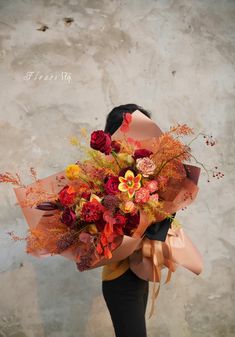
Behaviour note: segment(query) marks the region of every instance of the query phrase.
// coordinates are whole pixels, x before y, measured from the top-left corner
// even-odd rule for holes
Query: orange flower
[[[104,256],[109,259],[113,258],[112,257],[112,254],[108,246],[107,245],[104,249]]]
[[[136,209],[136,207],[133,201],[129,200],[127,201],[123,204],[120,204],[120,209],[125,213],[134,213]]]
[[[142,175],[140,173],[135,176],[134,177],[134,173],[130,170],[127,170],[124,177],[119,177],[120,184],[118,185],[118,189],[123,192],[127,192],[130,199],[131,198],[132,198],[137,190],[141,187],[141,183],[140,183]]]

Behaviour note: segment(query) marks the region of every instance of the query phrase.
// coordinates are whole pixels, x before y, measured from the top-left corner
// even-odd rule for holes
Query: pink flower
[[[135,194],[135,202],[140,203],[144,203],[148,201],[150,197],[149,190],[143,187],[141,187]]]
[[[136,165],[137,169],[141,172],[144,177],[148,177],[150,175],[154,174],[154,171],[156,167],[155,163],[149,158],[147,157],[143,157],[145,158],[138,158],[136,161]]]
[[[151,193],[155,192],[158,188],[158,182],[155,180],[151,180],[147,182],[144,187],[148,189],[150,193]]]

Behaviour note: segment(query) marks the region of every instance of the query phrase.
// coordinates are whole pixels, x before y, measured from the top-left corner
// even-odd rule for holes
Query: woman
[[[124,260],[106,265],[103,267],[102,278],[102,290],[105,301],[110,313],[115,332],[116,337],[147,337],[145,315],[149,290],[149,282],[139,278],[129,267],[129,258],[124,259]],[[127,112],[132,113],[137,110],[141,111],[145,115],[150,118],[150,113],[135,104],[127,104],[125,105],[117,106],[108,114],[104,131],[108,132],[112,135],[121,125],[123,120],[123,114]]]

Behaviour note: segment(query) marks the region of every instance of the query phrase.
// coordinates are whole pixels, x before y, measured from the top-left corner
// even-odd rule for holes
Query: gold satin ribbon
[[[152,258],[153,272],[153,284],[152,297],[151,295],[152,300],[151,307],[149,315],[149,319],[151,318],[154,312],[154,307],[155,301],[159,293],[161,284],[161,270],[165,263],[164,264],[165,259],[163,253],[163,248],[164,242],[156,240],[143,239],[143,243],[142,250],[143,256],[150,258]],[[171,278],[172,271],[174,270],[173,265],[172,255],[171,244],[171,236],[169,236],[169,264],[167,276],[165,282],[165,284],[169,282]],[[156,283],[158,280],[159,284],[157,290],[156,289]]]

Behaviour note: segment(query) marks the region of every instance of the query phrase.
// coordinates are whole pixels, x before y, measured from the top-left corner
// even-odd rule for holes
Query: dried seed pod
[[[55,210],[59,208],[58,207],[56,203],[50,202],[43,202],[39,204],[36,206],[36,210],[37,209],[45,211]]]

